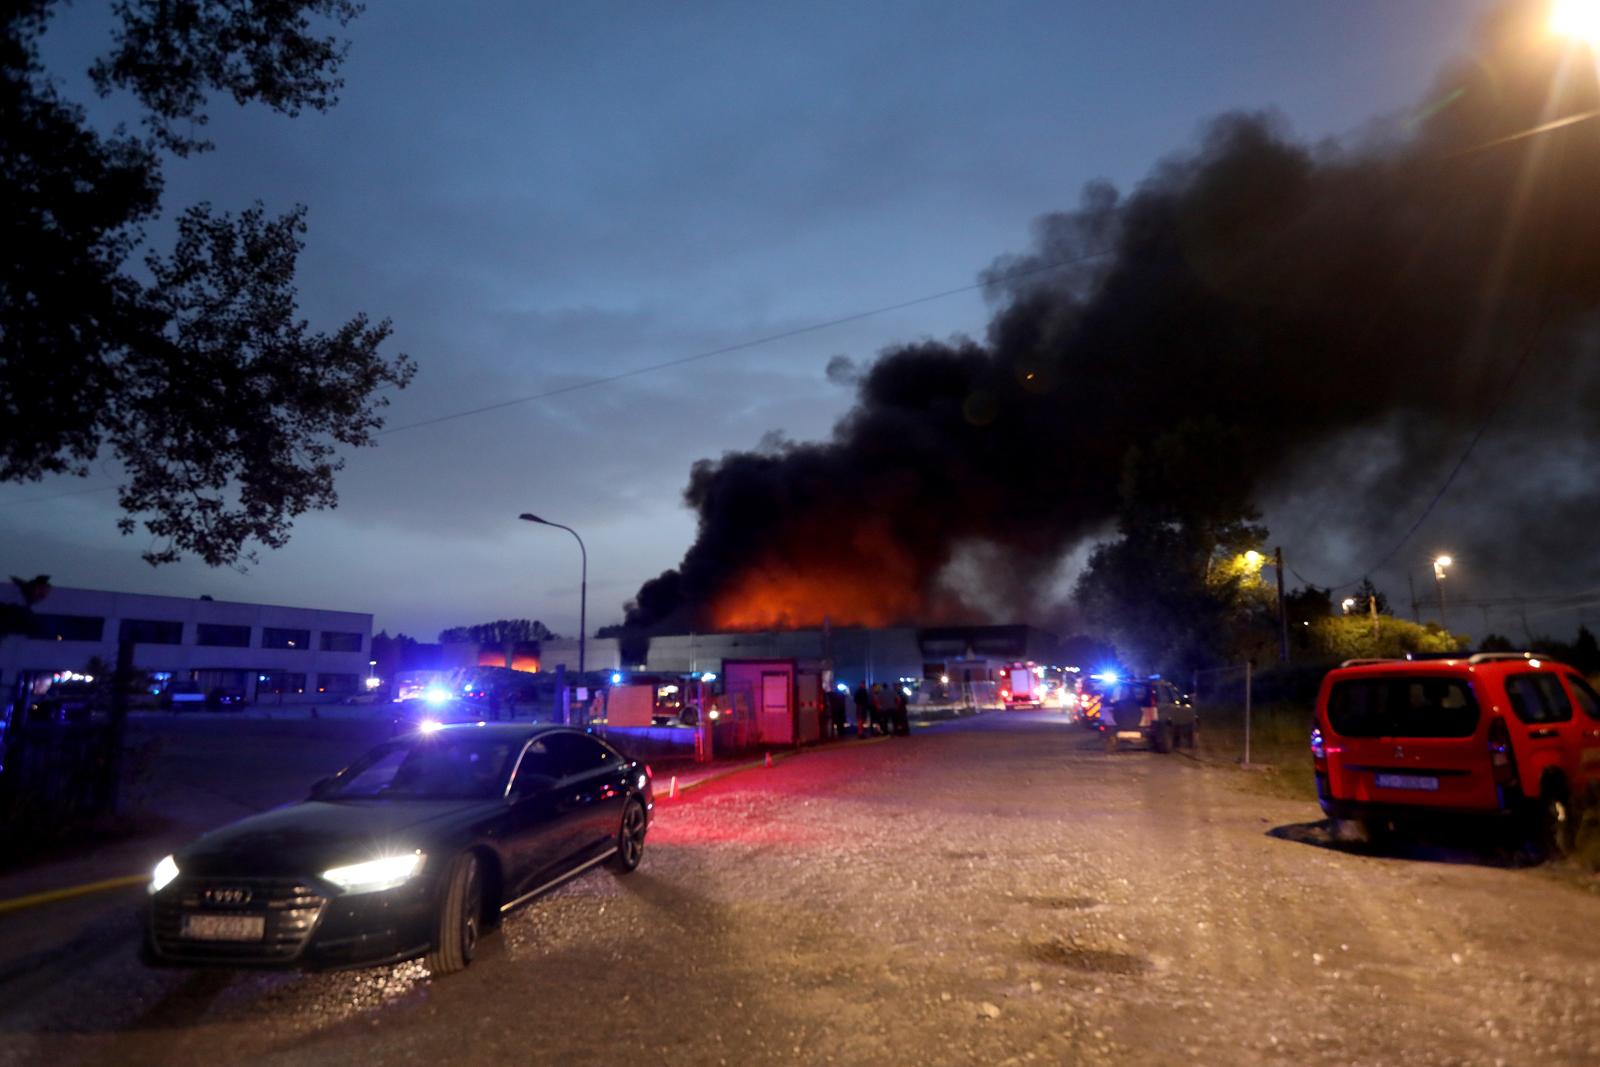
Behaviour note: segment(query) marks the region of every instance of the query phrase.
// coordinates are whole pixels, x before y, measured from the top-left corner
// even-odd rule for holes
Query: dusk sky
[[[1455,0],[1316,3],[1219,0],[1195,3],[686,5],[374,3],[346,32],[352,43],[339,106],[292,119],[220,103],[213,112],[214,152],[168,165],[167,213],[199,199],[233,211],[259,198],[274,212],[307,203],[310,229],[299,280],[304,314],[329,329],[360,309],[396,324],[386,353],[407,352],[420,366],[414,385],[395,397],[379,446],[349,455],[336,511],[302,516],[290,544],[239,573],[187,562],[154,570],[138,558],[149,538],[117,534],[113,474],[0,488],[0,532],[10,573],[50,573],[57,584],[372,611],[376,627],[432,638],[443,625],[535,616],[565,634],[577,629],[578,555],[567,534],[515,521],[526,510],[578,528],[589,546],[591,627],[615,621],[642,581],[677,563],[695,532],[680,496],[693,461],[755,446],[771,430],[802,440],[823,437],[853,397],[823,374],[835,354],[864,362],[892,343],[983,332],[990,311],[976,290],[560,396],[417,428],[412,423],[815,325],[968,285],[1000,255],[1026,250],[1035,217],[1075,205],[1083,183],[1100,177],[1129,189],[1165,155],[1190,148],[1203,121],[1229,109],[1274,109],[1301,140],[1358,136],[1368,123],[1415,108],[1445,60],[1463,50],[1484,3]],[[1294,510],[1269,500],[1267,520],[1305,578],[1332,583],[1382,549],[1328,532],[1313,539],[1302,497]],[[80,72],[108,40],[105,3],[71,7],[46,40],[71,97],[90,103]],[[1459,577],[1464,596],[1552,593],[1532,576],[1475,574],[1463,557]],[[1444,514],[1407,553],[1451,548]],[[1404,570],[1376,576],[1407,615]],[[1576,614],[1529,621],[1570,633]],[[1435,478],[1417,486],[1417,511],[1437,486]]]

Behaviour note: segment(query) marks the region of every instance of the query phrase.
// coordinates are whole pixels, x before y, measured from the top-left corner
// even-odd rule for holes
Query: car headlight
[[[394,888],[407,882],[421,869],[425,856],[420,852],[412,852],[329,869],[321,874],[324,879],[338,886],[348,894],[374,892]]]
[[[157,893],[177,878],[180,872],[173,856],[169,854],[159,861],[153,871],[151,881],[148,887],[148,892],[152,894]]]

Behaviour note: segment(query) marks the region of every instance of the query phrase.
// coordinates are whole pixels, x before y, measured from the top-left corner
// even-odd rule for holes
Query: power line
[[[1370,574],[1386,565],[1415,534],[1447,492],[1510,395],[1518,378],[1543,336],[1547,315],[1541,313],[1531,335],[1523,347],[1511,371],[1492,404],[1443,482],[1414,522],[1394,545],[1360,577],[1335,585],[1321,587],[1333,591],[1354,586],[1365,580]],[[1297,572],[1292,572],[1306,585],[1313,585]]]
[[[1111,254],[1115,249],[1103,249],[1062,260],[1020,268],[996,274],[984,280],[733,344],[517,397],[379,430],[372,436],[382,437],[570,393],[825,330],[838,326],[971,292],[992,285],[1020,279],[1074,265]],[[119,486],[111,485],[65,491],[12,502],[16,504],[35,504],[70,496],[115,490]]]
[[[525,395],[392,427],[376,432],[374,437],[384,436],[464,418],[619,381],[812,333],[977,290],[995,284],[1015,280],[1077,264],[1113,253],[1114,249],[1105,249],[1062,260],[1001,273],[985,280],[954,288],[729,345]]]

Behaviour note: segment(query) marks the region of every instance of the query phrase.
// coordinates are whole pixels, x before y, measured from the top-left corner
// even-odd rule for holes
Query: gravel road
[[[418,964],[328,975],[147,972],[134,963],[131,919],[115,916],[40,972],[0,987],[0,1064],[447,1063],[853,1064],[1258,1063],[1600,1063],[1600,895],[1547,871],[1504,868],[1472,855],[1376,856],[1327,846],[1315,807],[1241,789],[1243,773],[1141,752],[1105,753],[1089,735],[1051,715],[1015,712],[943,725],[906,738],[813,751],[660,804],[641,870],[625,878],[595,871],[509,917],[469,972],[433,983]]]

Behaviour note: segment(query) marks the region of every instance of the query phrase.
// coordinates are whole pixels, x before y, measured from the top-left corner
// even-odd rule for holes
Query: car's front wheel
[[[471,963],[475,955],[482,924],[482,888],[480,862],[473,853],[463,853],[455,858],[446,876],[435,928],[434,948],[426,956],[426,965],[433,975],[440,976],[461,971]]]
[[[635,870],[642,860],[648,821],[643,803],[636,797],[631,797],[625,806],[619,827],[616,851],[610,864],[617,873],[625,874]]]

